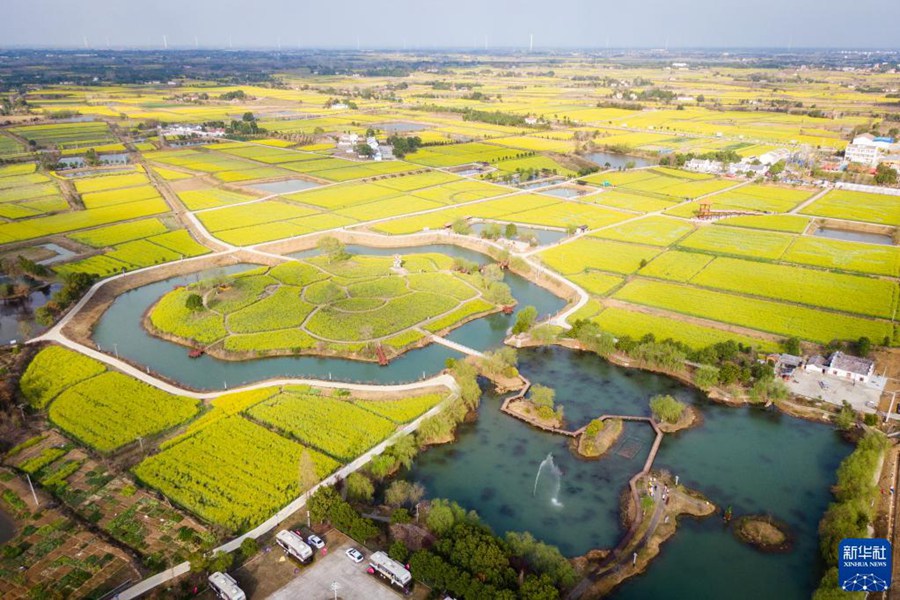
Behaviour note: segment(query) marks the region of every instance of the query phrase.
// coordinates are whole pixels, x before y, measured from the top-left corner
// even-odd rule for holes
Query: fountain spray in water
[[[536,496],[537,487],[542,474],[545,468],[549,469],[550,474],[554,479],[554,483],[553,492],[551,498],[551,503],[555,506],[561,507],[562,503],[558,499],[561,486],[561,471],[554,462],[552,453],[549,453],[545,459],[541,463],[538,469],[535,480],[533,492],[533,496]]]

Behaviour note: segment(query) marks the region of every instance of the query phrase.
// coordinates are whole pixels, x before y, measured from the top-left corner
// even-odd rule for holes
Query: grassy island
[[[440,334],[471,320],[500,310],[502,306],[514,302],[498,268],[490,266],[467,273],[454,268],[454,260],[439,254],[414,254],[396,262],[394,258],[378,256],[323,255],[256,269],[230,276],[215,277],[167,292],[147,313],[144,324],[153,334],[222,358],[238,360],[270,355],[304,354],[333,355],[362,360],[390,359],[413,347],[428,344],[429,334]]]

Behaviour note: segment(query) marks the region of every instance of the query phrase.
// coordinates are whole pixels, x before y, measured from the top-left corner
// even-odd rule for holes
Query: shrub
[[[657,395],[650,400],[650,408],[655,419],[669,423],[677,423],[682,416],[686,407],[686,405],[669,395]]]

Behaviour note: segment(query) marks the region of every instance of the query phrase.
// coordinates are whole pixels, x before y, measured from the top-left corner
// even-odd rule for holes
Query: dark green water
[[[209,355],[190,360],[183,346],[149,335],[142,327],[142,316],[160,297],[174,288],[200,280],[210,273],[197,273],[191,275],[172,278],[135,289],[120,295],[102,316],[94,328],[93,339],[102,350],[129,360],[171,380],[196,389],[224,389],[276,377],[308,377],[353,382],[395,383],[412,381],[440,372],[448,358],[461,356],[456,351],[434,344],[408,352],[384,367],[372,363],[334,358],[304,357],[277,357],[237,362],[219,360]],[[515,322],[515,315],[498,314],[468,323],[453,332],[453,340],[479,350],[487,349],[501,344],[507,330]],[[535,305],[542,314],[553,314],[566,303],[547,291],[514,274],[507,274],[505,280],[519,304],[518,308],[528,305]],[[463,257],[483,263],[488,259],[482,254],[457,247],[440,245],[398,250],[348,246],[349,251],[358,254],[391,255],[400,251],[404,254],[434,252]],[[227,273],[234,273],[257,267],[255,265],[236,265],[223,269]],[[300,257],[317,254],[313,251],[294,255]]]
[[[649,415],[648,400],[655,393],[670,393],[697,406],[705,419],[700,427],[665,437],[654,467],[680,475],[681,482],[700,491],[720,507],[733,506],[735,515],[766,512],[787,523],[795,537],[795,547],[788,554],[763,554],[735,540],[717,515],[700,521],[687,518],[644,575],[626,582],[612,595],[617,598],[808,598],[821,575],[818,557],[816,525],[830,500],[829,490],[837,465],[853,449],[828,427],[758,409],[725,407],[708,402],[703,396],[665,377],[617,367],[589,354],[554,348],[520,352],[520,370],[535,382],[554,387],[570,423],[575,427],[602,413]],[[497,531],[528,530],[572,556],[592,548],[613,547],[623,534],[618,523],[618,498],[629,478],[643,466],[652,438],[648,427],[632,423],[622,435],[641,450],[631,459],[616,454],[595,462],[576,460],[562,438],[536,431],[499,412],[500,398],[487,393],[476,422],[462,427],[457,443],[430,449],[418,458],[409,477],[425,484],[430,496],[451,498],[476,511]],[[563,471],[559,499],[563,507],[555,507],[541,485],[533,496],[535,473],[549,451]]]

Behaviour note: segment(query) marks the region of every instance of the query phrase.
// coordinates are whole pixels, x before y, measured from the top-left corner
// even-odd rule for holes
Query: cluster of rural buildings
[[[869,359],[853,356],[840,351],[836,351],[826,358],[821,355],[817,355],[810,357],[801,357],[788,354],[775,354],[768,357],[768,361],[775,364],[777,374],[785,379],[791,378],[799,368],[806,372],[837,377],[848,381],[862,383],[870,383],[874,375],[875,363]]]
[[[785,149],[777,149],[765,153],[755,158],[744,158],[741,162],[729,163],[708,159],[693,158],[685,163],[684,168],[688,170],[700,173],[715,174],[744,175],[749,174],[753,176],[763,176],[768,173],[771,166],[781,161],[788,161],[791,157],[791,153]]]
[[[366,137],[364,140],[358,134],[352,133],[341,135],[338,139],[336,147],[338,152],[355,158],[366,159],[370,158],[375,161],[390,160],[394,158],[393,151],[393,147],[387,144],[379,143],[377,139],[373,136]],[[372,151],[371,156],[362,155],[357,149],[360,143],[367,145]]]
[[[224,137],[225,133],[225,129],[219,128],[207,128],[201,125],[193,124],[175,124],[160,129],[159,134],[164,137],[190,138],[193,137],[218,138]]]
[[[879,137],[866,133],[855,137],[845,150],[845,159],[849,162],[874,167],[881,163],[887,163],[897,169],[900,164],[900,143],[895,143],[895,139],[888,137]]]

